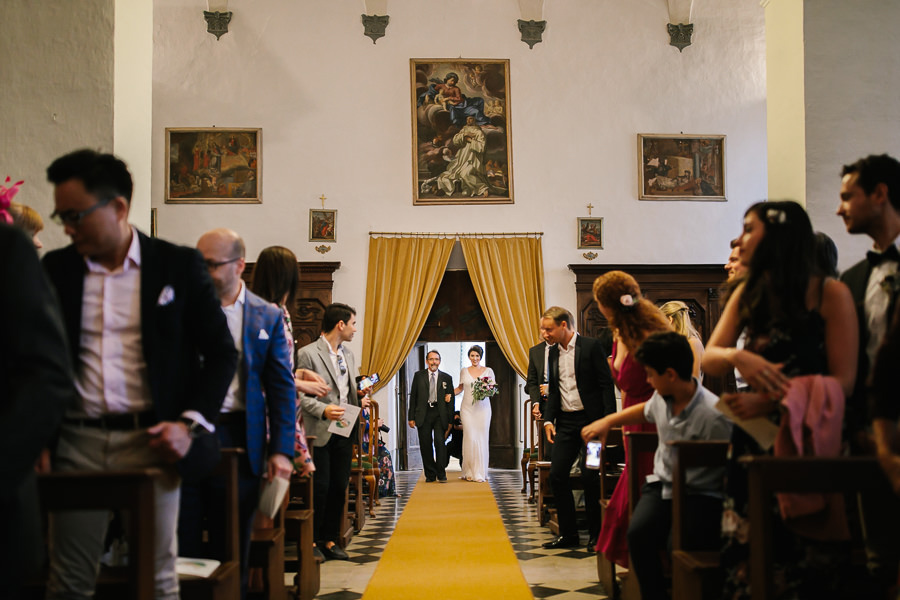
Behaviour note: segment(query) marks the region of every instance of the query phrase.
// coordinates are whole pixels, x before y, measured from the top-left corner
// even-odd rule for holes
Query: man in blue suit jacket
[[[246,595],[248,558],[252,523],[259,497],[260,479],[290,478],[294,443],[296,394],[291,367],[290,355],[292,344],[288,343],[281,310],[248,290],[241,277],[245,267],[245,246],[236,232],[217,228],[201,236],[197,244],[212,278],[240,357],[237,370],[225,397],[216,429],[222,447],[235,447],[247,449],[239,463],[239,520],[242,584],[242,597]],[[223,480],[211,477],[201,481],[183,484],[179,532],[180,555],[219,557],[225,546],[223,526],[224,519]],[[208,551],[204,551],[202,540],[202,522],[206,515],[209,541]]]

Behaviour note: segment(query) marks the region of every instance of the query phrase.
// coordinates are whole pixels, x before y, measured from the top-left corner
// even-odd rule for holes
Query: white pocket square
[[[165,306],[173,302],[175,298],[174,288],[170,285],[166,285],[162,290],[159,296],[158,301],[158,306]]]
[[[258,339],[261,340],[267,340],[269,339],[269,335],[267,333],[264,329],[260,329]]]

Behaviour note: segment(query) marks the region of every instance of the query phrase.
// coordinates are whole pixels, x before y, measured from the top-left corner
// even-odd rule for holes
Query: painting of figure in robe
[[[436,204],[513,203],[511,140],[509,114],[509,60],[412,59],[410,63],[412,96],[414,204]]]

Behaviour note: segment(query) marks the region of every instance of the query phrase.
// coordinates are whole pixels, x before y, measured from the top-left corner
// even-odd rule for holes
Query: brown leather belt
[[[125,431],[143,429],[154,425],[159,421],[154,411],[150,411],[127,413],[112,413],[103,415],[98,418],[64,417],[63,422],[70,425],[95,428],[108,431]]]

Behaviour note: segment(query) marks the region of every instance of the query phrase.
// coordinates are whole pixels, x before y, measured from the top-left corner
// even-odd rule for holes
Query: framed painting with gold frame
[[[484,204],[514,203],[513,182],[510,105],[509,59],[465,59],[410,59],[412,120],[413,205]]]
[[[638,134],[638,146],[639,200],[678,200],[725,201],[725,135],[684,135]]]
[[[602,249],[602,231],[603,217],[591,218],[577,218],[578,228],[578,249]]]
[[[196,203],[205,204],[228,203],[261,203],[261,128],[166,128],[166,176],[165,203]]]
[[[329,209],[310,209],[309,214],[309,242],[336,242],[336,220],[337,210]]]

